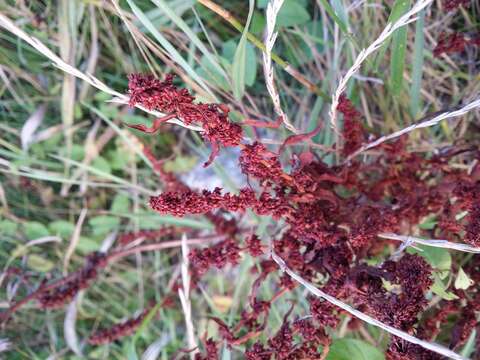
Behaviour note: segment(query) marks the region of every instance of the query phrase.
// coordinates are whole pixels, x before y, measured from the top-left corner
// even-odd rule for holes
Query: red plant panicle
[[[457,33],[453,33],[449,35],[442,33],[439,38],[438,43],[433,51],[434,57],[438,57],[443,54],[449,54],[453,53],[462,52],[465,48],[467,44],[467,40],[465,38],[463,34]]]
[[[312,297],[309,299],[310,307],[310,311],[314,319],[319,323],[324,326],[328,326],[334,329],[338,325],[339,319],[338,315],[335,314],[335,307],[328,302],[320,299],[316,297]]]
[[[204,355],[203,355],[199,353],[195,354],[195,360],[218,360],[218,344],[211,338],[210,338],[205,341],[204,345],[206,354]]]
[[[245,240],[245,247],[249,254],[253,257],[258,257],[264,254],[264,250],[262,245],[261,240],[257,235],[253,234]]]
[[[342,94],[339,99],[339,103],[337,107],[337,110],[342,113],[344,117],[343,134],[345,141],[342,151],[343,155],[348,156],[356,150],[361,146],[365,138],[364,130],[359,119],[360,118],[360,114],[355,108],[351,102],[346,96]]]
[[[242,189],[238,195],[233,195],[229,193],[222,195],[220,187],[212,191],[205,190],[200,193],[190,190],[182,192],[166,192],[150,198],[150,207],[154,210],[162,214],[169,214],[180,217],[191,214],[204,214],[219,208],[230,211],[244,211],[248,207],[256,204],[257,202],[254,191],[247,189]]]
[[[129,105],[132,106],[139,104],[151,110],[156,110],[167,114],[165,120],[175,117],[183,121],[188,125],[194,123],[198,124],[204,129],[202,136],[212,144],[212,152],[210,158],[204,166],[208,166],[217,154],[220,146],[229,147],[239,145],[243,137],[242,128],[237,124],[231,122],[228,118],[229,109],[226,105],[212,104],[194,103],[195,98],[189,94],[188,89],[180,89],[173,85],[173,75],[169,74],[163,82],[151,75],[135,74],[129,76],[129,88],[128,92],[130,96]],[[146,127],[133,125],[133,127],[143,131],[147,131]],[[148,132],[156,131],[160,123],[148,130]]]
[[[463,308],[460,317],[454,326],[452,330],[450,342],[450,348],[456,348],[462,345],[466,342],[472,331],[476,327],[478,323],[474,309],[468,305]]]
[[[127,245],[137,239],[142,238],[146,240],[152,240],[157,239],[174,234],[182,230],[177,228],[171,227],[166,227],[156,230],[143,230],[135,232],[131,232],[125,233],[120,235],[118,239],[119,244],[123,246]]]
[[[199,274],[203,274],[212,267],[220,269],[229,264],[235,265],[239,263],[240,257],[240,249],[233,239],[227,239],[207,248],[201,249],[194,249],[189,253],[189,257],[193,269]]]
[[[248,360],[270,360],[271,358],[272,352],[266,348],[265,347],[264,345],[259,342],[255,342],[253,346],[246,350],[245,355],[245,359]]]
[[[293,333],[291,328],[289,322],[284,321],[284,322],[278,331],[275,336],[268,340],[268,344],[277,359],[288,359],[290,355],[294,349],[293,337]]]
[[[234,237],[238,233],[239,229],[237,225],[237,220],[233,216],[231,219],[227,219],[222,212],[216,213],[208,213],[204,216],[214,224],[215,230],[217,234],[225,235],[230,237]]]
[[[400,338],[394,336],[391,341],[386,353],[386,360],[441,360],[444,358],[439,355],[431,351],[427,350],[420,346],[406,341]]]
[[[146,308],[141,314],[136,317],[114,325],[112,327],[98,331],[90,336],[87,342],[92,345],[100,345],[110,343],[120,338],[133,334],[135,331],[141,324],[150,310],[151,309]]]
[[[396,263],[390,261],[384,264],[384,269],[388,269],[390,274],[393,275],[392,281],[401,284],[404,292],[408,293],[412,293],[416,291],[419,291],[423,293],[427,291],[433,283],[431,276],[433,270],[431,266],[427,263],[423,257],[407,253],[403,255],[401,259]]]
[[[476,202],[471,208],[467,217],[468,224],[465,227],[465,242],[471,245],[476,247],[480,247],[480,204]]]
[[[61,286],[52,290],[44,292],[41,292],[37,298],[42,308],[57,308],[62,306],[73,299],[80,290],[88,288],[92,282],[97,278],[99,269],[106,266],[106,258],[104,254],[100,253],[93,253],[88,257],[85,265],[74,274],[74,277]]]
[[[444,7],[446,11],[451,11],[456,9],[462,6],[466,7],[470,5],[471,1],[472,0],[443,0],[442,4]]]
[[[266,185],[274,183],[279,184],[283,184],[286,182],[285,175],[277,155],[267,150],[266,146],[258,142],[256,142],[251,145],[245,145],[241,151],[241,154],[239,158],[239,163],[243,173],[248,176],[251,176],[259,180],[262,185]]]

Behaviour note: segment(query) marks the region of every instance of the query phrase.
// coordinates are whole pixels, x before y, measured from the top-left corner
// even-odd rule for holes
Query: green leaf
[[[419,14],[416,26],[412,68],[412,82],[410,92],[410,111],[413,118],[416,118],[420,108],[421,100],[421,85],[423,72],[424,54],[424,32],[425,14],[425,10],[422,10]]]
[[[405,65],[406,45],[407,39],[407,27],[402,27],[393,34],[393,38],[391,64],[391,87],[393,96],[398,96],[401,92],[402,88],[404,71]]]
[[[28,256],[28,258],[27,263],[28,267],[35,271],[40,272],[48,272],[52,270],[54,266],[54,263],[48,260],[43,258],[42,256],[36,254],[32,254]]]
[[[245,85],[250,86],[254,85],[256,77],[257,69],[257,62],[255,50],[254,46],[248,42],[246,44],[246,57],[245,80]],[[231,63],[234,61],[235,52],[235,48],[236,44],[233,40],[229,40],[223,44],[222,49],[222,55],[225,59]]]
[[[89,220],[89,224],[92,228],[92,232],[95,236],[99,235],[103,235],[117,228],[120,224],[120,220],[118,217],[102,215],[94,217]]]
[[[449,301],[454,300],[459,298],[452,292],[446,290],[447,288],[446,286],[440,277],[439,274],[435,273],[433,275],[434,279],[434,283],[431,288],[431,291],[435,294],[439,296],[443,299]]]
[[[284,27],[288,27],[301,25],[306,23],[311,20],[309,12],[306,10],[306,6],[301,4],[302,3],[296,0],[285,0],[285,1],[277,16],[276,26],[277,28]]]
[[[93,161],[92,163],[92,167],[104,173],[109,174],[111,173],[111,168],[109,163],[105,158],[101,156],[97,156]]]
[[[408,9],[410,0],[396,0],[392,7],[391,12],[387,21],[389,23],[393,23],[397,21]],[[375,70],[378,70],[380,63],[385,57],[386,52],[391,39],[387,39],[379,50],[376,57],[375,66]],[[398,32],[398,31],[402,29],[398,29],[394,34]]]
[[[220,73],[225,77],[226,77],[225,71],[223,69],[211,53],[204,44],[181,17],[176,14],[172,7],[169,6],[166,1],[162,0],[150,0],[164,13],[171,19],[173,23],[181,29],[188,37],[190,42],[192,42],[202,53],[205,57],[216,70]]]
[[[18,229],[18,224],[10,220],[6,220],[8,219],[0,221],[0,234],[5,235],[11,236],[15,235]]]
[[[39,222],[31,221],[33,222],[28,222],[24,224],[24,231],[26,236],[28,240],[32,240],[44,237],[51,235],[50,234],[46,226]]]
[[[74,231],[75,227],[76,226],[72,223],[64,220],[56,220],[58,221],[51,222],[48,226],[51,233],[55,235],[59,236],[65,239],[71,237]]]
[[[475,328],[474,328],[469,337],[465,345],[461,351],[460,350],[460,355],[461,355],[469,359],[475,350],[476,346],[476,336],[477,332]]]
[[[76,250],[84,254],[87,254],[98,250],[100,246],[97,242],[90,238],[85,237],[81,236],[78,244]]]
[[[246,58],[246,51],[247,35],[251,20],[253,15],[255,0],[249,0],[249,11],[246,24],[241,37],[237,48],[235,53],[234,60],[232,66],[232,72],[233,92],[236,99],[239,100],[242,98],[245,91],[245,80]]]
[[[114,213],[126,213],[129,211],[130,205],[130,201],[128,197],[128,196],[121,194],[117,194],[112,201],[111,210]]]
[[[462,268],[463,267],[460,267],[455,281],[453,286],[457,289],[460,289],[465,290],[469,287],[473,285],[473,280],[466,274]]]
[[[164,169],[166,172],[183,173],[187,172],[193,169],[197,163],[198,162],[198,158],[194,156],[178,156],[173,160],[164,162]]]
[[[333,341],[328,354],[326,360],[384,360],[384,356],[382,352],[377,348],[363,341],[355,339],[344,338],[342,339],[338,339]]]
[[[423,219],[422,223],[419,224],[419,228],[423,230],[433,230],[437,224],[438,223],[437,218],[434,214],[433,216],[429,216]]]
[[[452,261],[450,253],[445,249],[441,248],[431,247],[420,245],[415,245],[423,251],[421,251],[411,248],[407,249],[409,253],[413,253],[424,257],[427,262],[434,268],[440,271],[442,278],[445,278],[451,268]]]

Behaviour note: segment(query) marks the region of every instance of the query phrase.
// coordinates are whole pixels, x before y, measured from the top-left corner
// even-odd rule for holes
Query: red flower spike
[[[451,11],[456,9],[462,6],[466,7],[470,5],[471,1],[472,0],[443,0],[442,4],[444,7],[446,11]]]
[[[443,54],[449,54],[453,53],[462,52],[467,44],[467,41],[463,35],[458,33],[454,33],[449,35],[442,33],[439,38],[438,43],[433,51],[434,57],[438,57]]]
[[[98,345],[110,343],[122,337],[128,336],[134,333],[136,329],[140,326],[143,321],[148,313],[150,309],[145,309],[140,315],[132,319],[127,320],[121,323],[115,325],[107,329],[100,330],[89,337],[88,342],[93,345]]]
[[[229,121],[228,116],[229,109],[226,105],[220,104],[210,104],[194,103],[195,98],[189,94],[188,89],[180,89],[173,85],[173,75],[168,75],[164,81],[160,81],[151,75],[131,74],[129,77],[129,88],[128,92],[130,96],[129,106],[134,106],[139,104],[150,110],[154,110],[168,114],[163,117],[155,120],[152,127],[147,127],[144,125],[127,125],[133,128],[148,133],[156,132],[164,122],[174,118],[178,118],[188,125],[192,123],[197,123],[204,129],[202,136],[212,144],[212,152],[208,160],[203,166],[209,166],[218,153],[220,146],[228,147],[233,146],[238,146],[243,138],[242,130],[240,126]]]

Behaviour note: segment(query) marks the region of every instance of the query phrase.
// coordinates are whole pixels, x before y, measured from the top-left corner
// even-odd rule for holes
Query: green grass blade
[[[391,73],[391,87],[393,96],[397,96],[401,93],[403,81],[403,76],[405,65],[406,50],[407,34],[407,27],[403,27],[393,34],[392,41]]]
[[[423,71],[424,59],[424,33],[423,33],[425,21],[425,12],[423,9],[419,14],[419,18],[416,24],[416,30],[414,48],[413,58],[412,73],[412,82],[410,92],[410,111],[413,118],[417,118],[421,104],[421,100],[420,95]]]
[[[172,22],[186,34],[191,42],[197,47],[216,70],[226,78],[227,76],[224,70],[220,65],[215,57],[207,48],[204,44],[181,17],[177,15],[173,9],[163,0],[151,0]]]
[[[410,4],[411,0],[396,0],[392,8],[391,12],[387,21],[387,23],[393,23],[397,21],[404,13],[408,11]],[[374,65],[375,71],[377,71],[381,61],[384,59],[387,50],[391,40],[387,39],[379,50]],[[396,33],[405,28],[401,28],[394,33],[392,38],[394,38]]]
[[[234,60],[232,66],[232,72],[233,92],[236,99],[240,100],[245,92],[245,83],[246,51],[246,47],[247,35],[250,24],[254,10],[255,0],[249,0],[249,11],[246,25],[245,26],[235,53]]]
[[[156,28],[141,9],[137,6],[133,0],[126,0],[135,15],[150,32],[158,42],[167,52],[173,60],[181,66],[191,78],[195,80],[212,98],[216,100],[215,96],[208,86],[192,67],[181,55],[175,48]]]

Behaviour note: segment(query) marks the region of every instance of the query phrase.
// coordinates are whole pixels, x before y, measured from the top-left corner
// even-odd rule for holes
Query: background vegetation
[[[247,181],[236,166],[236,151],[227,151],[206,171],[201,166],[210,152],[195,134],[176,125],[167,125],[153,137],[125,127],[124,123],[151,123],[151,115],[107,101],[112,97],[52,66],[45,56],[3,28],[0,33],[0,264],[4,270],[11,266],[27,269],[26,277],[9,276],[5,271],[1,278],[0,308],[6,309],[11,299],[32,290],[43,281],[79,268],[88,252],[108,249],[122,233],[175,226],[171,239],[179,239],[185,231],[189,237],[204,237],[213,226],[205,217],[177,218],[155,214],[147,205],[148,197],[163,187],[141,149],[147,145],[158,159],[165,159],[165,166],[194,188],[213,188],[218,185],[233,191]],[[200,100],[227,103],[233,108],[232,119],[252,118],[267,121],[275,118],[261,67],[262,50],[256,47],[264,29],[266,0],[257,0],[247,35],[243,41],[239,25],[247,22],[249,3],[243,0],[217,1],[219,15],[210,1],[180,0],[18,0],[0,0],[0,11],[26,32],[36,37],[68,63],[100,79],[122,94],[126,92],[129,73],[146,72],[162,77],[173,71]],[[5,359],[78,359],[79,348],[88,359],[133,359],[157,353],[160,359],[173,359],[186,344],[182,308],[161,309],[158,316],[145,322],[134,335],[104,346],[84,346],[84,339],[97,327],[111,324],[136,314],[149,303],[162,301],[180,272],[181,250],[177,248],[133,256],[111,265],[93,286],[65,311],[39,311],[35,302],[26,306],[1,330],[1,337],[10,344]],[[439,33],[448,28],[459,30],[478,29],[480,4],[473,1],[469,9],[453,13],[429,9],[420,13],[418,21],[399,31],[368,61],[347,91],[364,116],[366,127],[380,136],[402,128],[428,113],[477,97],[480,90],[478,50],[472,49],[456,57],[435,58],[432,54]],[[411,6],[411,1],[285,0],[276,23],[280,34],[274,49],[276,80],[284,110],[298,129],[308,132],[327,119],[327,100],[344,70],[349,68],[359,50],[369,45],[389,21],[397,18]],[[217,316],[232,324],[239,315],[254,277],[248,271],[253,262],[247,258],[237,269],[209,273],[191,299],[197,335],[219,331],[207,316]],[[327,359],[382,359],[388,337],[376,328],[362,324],[359,331],[349,331],[345,317]],[[470,140],[478,129],[478,116],[476,123],[457,120],[411,134],[411,151],[430,152],[449,143]],[[464,254],[451,256],[447,250],[432,249],[423,253],[434,267],[446,272],[436,296],[440,299],[454,296],[449,289],[458,278],[451,265],[469,260]],[[314,140],[315,148],[327,163],[332,163],[333,133],[327,123]],[[270,317],[272,329],[277,329],[291,304],[286,297],[275,302]],[[279,145],[287,135],[286,130],[257,129],[257,135]],[[270,219],[243,218],[245,227],[257,226],[260,233],[268,231]],[[241,352],[223,347],[221,359],[241,358]],[[301,289],[296,299],[299,309],[309,309]],[[292,77],[284,68],[289,64],[303,75]],[[472,353],[473,340],[463,347],[464,356]],[[426,220],[422,226],[428,228],[433,220]],[[302,84],[302,76],[314,86]],[[266,298],[272,291],[264,288]]]

